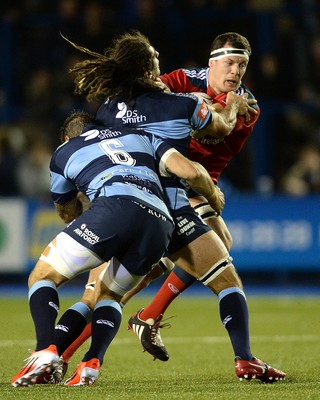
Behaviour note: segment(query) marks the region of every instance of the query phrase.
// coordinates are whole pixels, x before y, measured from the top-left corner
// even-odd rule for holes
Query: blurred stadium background
[[[181,67],[206,66],[211,42],[216,35],[228,31],[236,31],[247,37],[252,45],[253,53],[244,81],[258,100],[262,114],[251,138],[242,152],[232,162],[223,175],[220,184],[226,195],[225,219],[234,238],[234,246],[231,253],[245,284],[272,288],[281,291],[302,289],[307,293],[320,291],[320,3],[315,0],[248,0],[240,2],[236,0],[61,0],[54,1],[26,0],[14,0],[0,4],[0,278],[2,291],[13,283],[26,283],[27,276],[44,247],[63,226],[52,207],[48,193],[48,163],[52,152],[58,144],[59,127],[66,116],[76,107],[95,112],[96,104],[87,105],[83,98],[73,95],[73,83],[67,69],[81,56],[60,37],[60,32],[75,42],[100,52],[109,45],[115,35],[131,29],[138,29],[148,36],[160,55],[162,73]],[[81,278],[73,284],[83,283]]]

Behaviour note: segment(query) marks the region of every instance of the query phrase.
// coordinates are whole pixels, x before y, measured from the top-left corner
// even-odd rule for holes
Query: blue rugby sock
[[[59,299],[56,287],[53,282],[43,280],[33,284],[29,291],[29,301],[30,311],[34,322],[37,342],[36,351],[44,349],[54,343],[54,333],[55,321],[59,311]]]
[[[226,289],[220,292],[218,296],[219,299],[220,315],[221,320],[224,326],[227,330],[232,344],[235,356],[245,360],[251,360],[253,357],[250,349],[249,326],[249,316],[247,304],[245,296],[241,289],[235,287]]]
[[[98,358],[102,366],[105,353],[110,344],[116,335],[120,326],[122,318],[122,313],[120,305],[116,302],[111,300],[103,300],[98,302],[94,310],[92,317],[92,340],[91,345],[88,351],[85,355],[82,361],[88,361],[94,358]]]
[[[92,313],[89,307],[85,303],[79,302],[68,309],[62,316],[59,320],[55,328],[55,343],[57,347],[58,353],[60,355],[68,348],[83,331],[86,326],[88,322],[90,322]]]

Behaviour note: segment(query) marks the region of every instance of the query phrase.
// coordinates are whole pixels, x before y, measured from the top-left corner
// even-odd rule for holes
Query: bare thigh
[[[201,236],[185,247],[173,254],[169,257],[174,263],[198,279],[204,275],[212,266],[221,260],[227,258],[229,255],[228,251],[219,237],[215,232],[209,231]]]
[[[212,267],[229,259],[229,253],[219,236],[215,232],[211,231],[199,237],[186,247],[171,255],[170,258],[175,264],[196,278],[199,279],[205,276],[206,274]],[[230,260],[225,267],[221,269],[221,273],[205,285],[217,295],[221,290],[232,287],[238,287],[242,289],[242,282]]]

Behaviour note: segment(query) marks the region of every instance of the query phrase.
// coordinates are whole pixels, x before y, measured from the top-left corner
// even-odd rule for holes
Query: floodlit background
[[[246,284],[279,286],[283,290],[294,285],[306,290],[317,290],[320,286],[320,47],[320,4],[315,0],[270,1],[254,0],[120,0],[63,0],[57,1],[19,0],[0,3],[0,273],[2,283],[25,282],[27,275],[44,247],[63,226],[52,208],[48,188],[49,182],[48,165],[52,152],[58,144],[59,127],[73,109],[80,108],[95,112],[97,104],[87,104],[84,99],[73,94],[73,83],[67,69],[82,56],[61,38],[60,32],[71,40],[100,53],[110,45],[115,35],[133,29],[138,29],[147,36],[160,54],[160,66],[163,73],[182,67],[207,66],[211,42],[216,35],[229,31],[236,31],[247,37],[251,44],[253,52],[244,81],[257,99],[261,108],[261,115],[253,134],[242,152],[232,161],[220,180],[220,185],[226,195],[226,207],[223,215],[233,236],[234,244],[231,254]]]

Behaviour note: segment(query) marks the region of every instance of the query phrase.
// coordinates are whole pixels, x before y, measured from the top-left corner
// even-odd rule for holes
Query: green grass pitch
[[[254,355],[287,372],[287,381],[271,384],[263,384],[259,381],[239,381],[235,375],[232,349],[227,334],[219,321],[218,300],[213,296],[195,296],[181,295],[170,307],[165,316],[175,316],[170,320],[172,327],[161,331],[162,337],[170,355],[169,362],[154,361],[148,353],[144,353],[135,335],[127,330],[127,320],[133,312],[147,304],[151,297],[140,295],[132,299],[123,310],[123,322],[118,334],[108,351],[98,381],[91,387],[66,387],[59,385],[39,385],[29,388],[12,388],[10,382],[12,377],[23,365],[23,361],[28,355],[28,349],[34,349],[34,330],[26,298],[0,297],[1,326],[0,331],[0,400],[10,400],[14,399],[33,400],[69,399],[120,400],[187,399],[194,400],[231,399],[295,400],[320,399],[320,297],[266,297],[248,296],[252,350]],[[87,342],[74,356],[67,372],[72,373],[88,346]],[[61,312],[78,299],[61,296]]]

